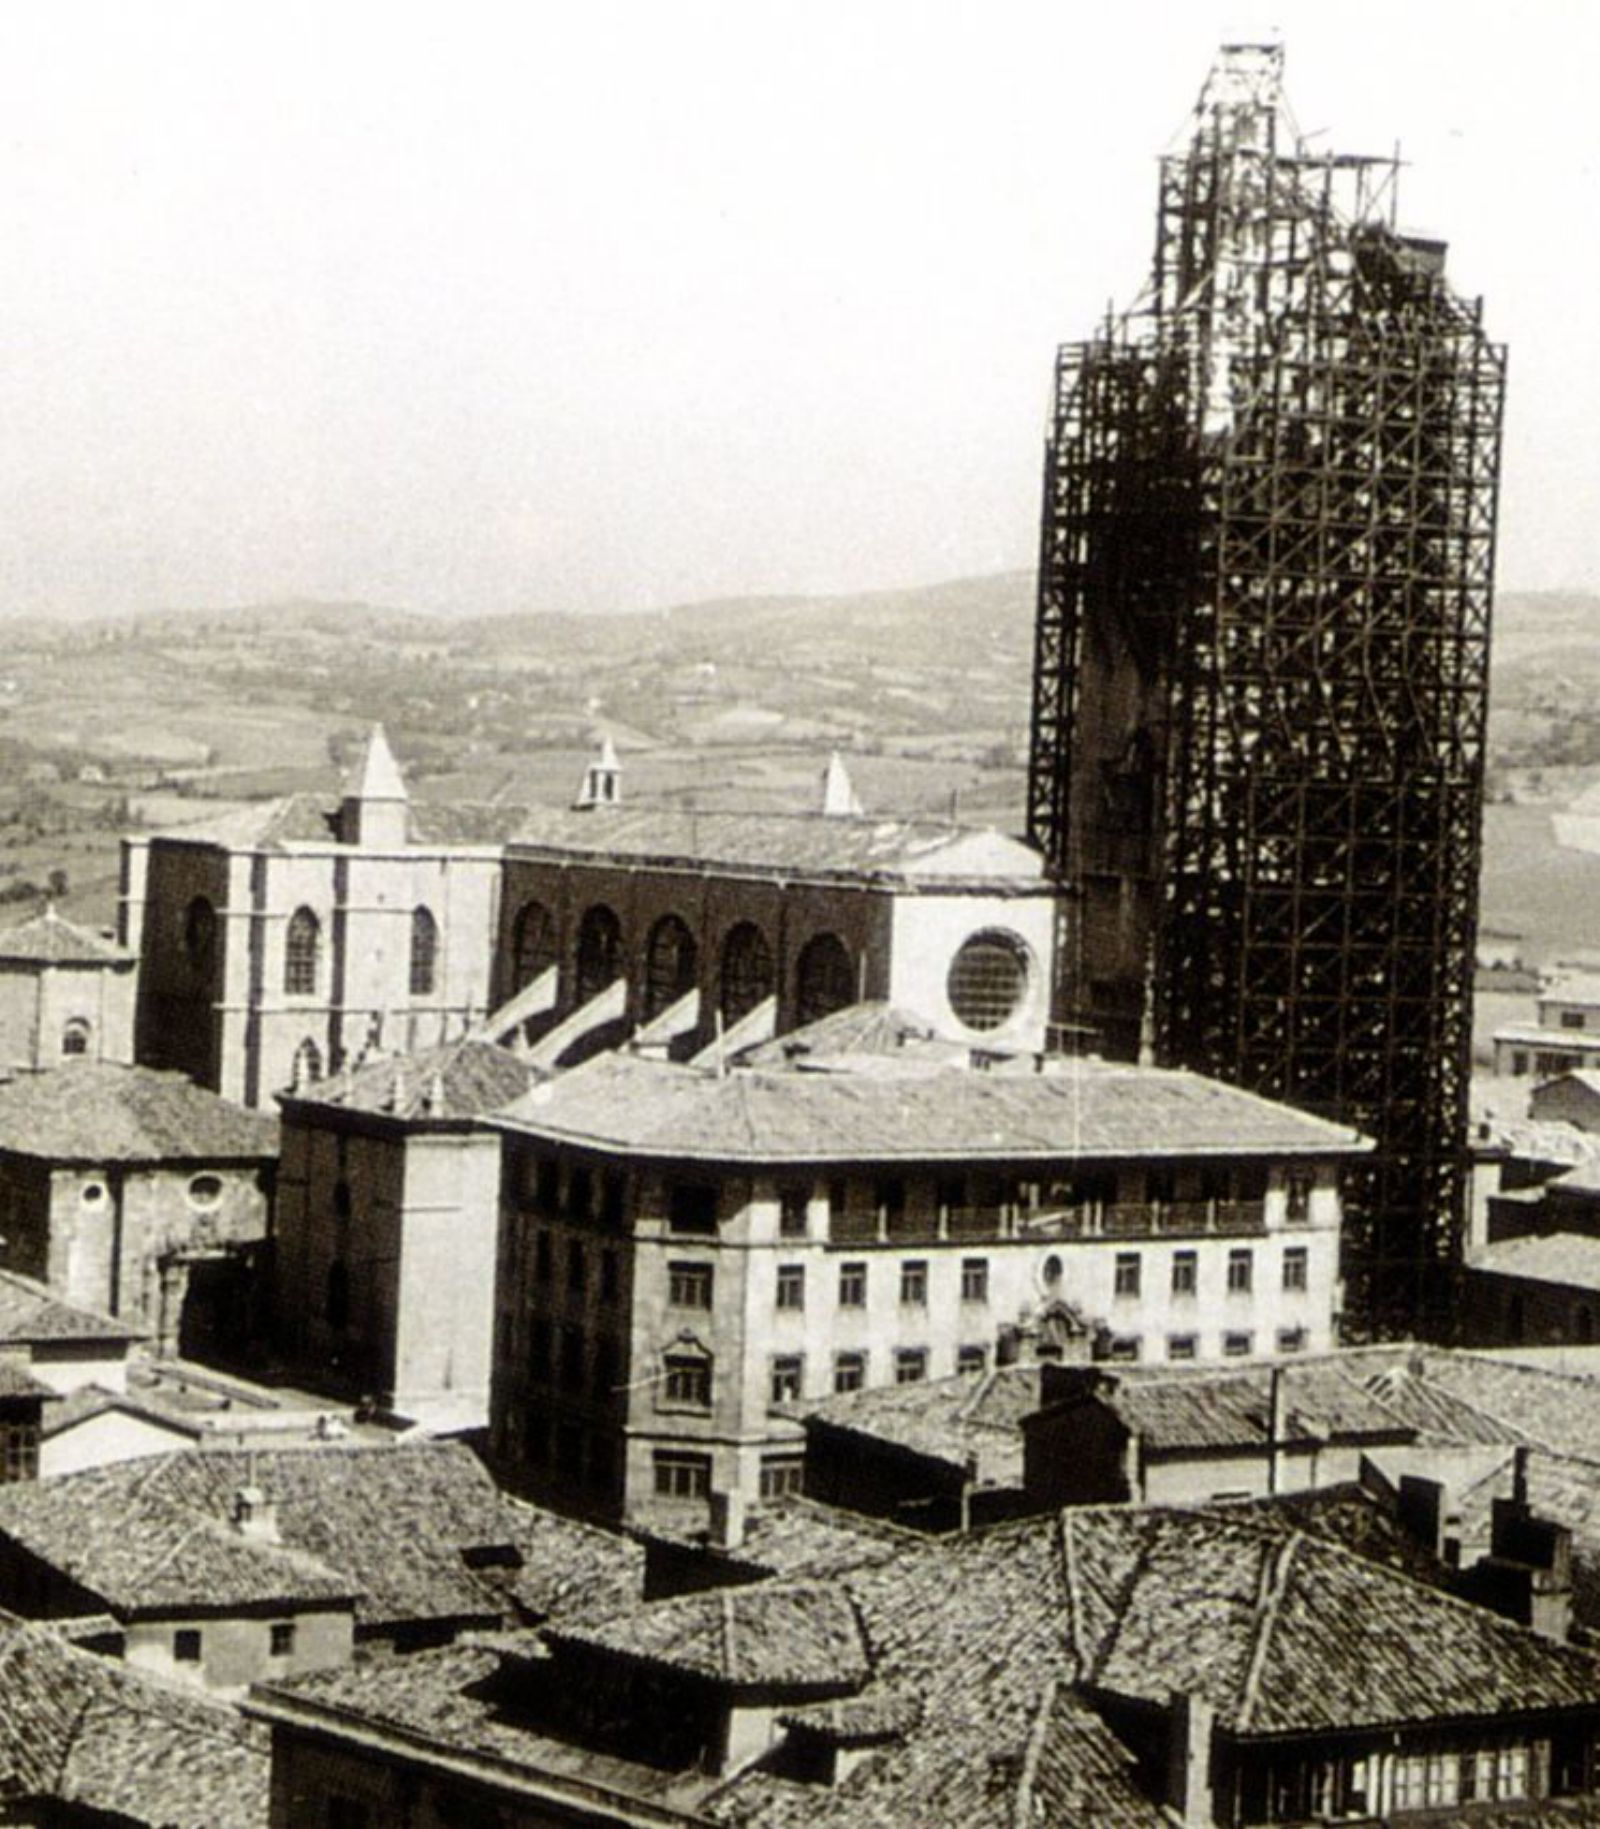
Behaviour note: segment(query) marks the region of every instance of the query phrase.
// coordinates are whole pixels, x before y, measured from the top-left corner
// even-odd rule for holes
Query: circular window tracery
[[[947,976],[947,993],[952,1010],[965,1027],[982,1032],[998,1029],[1012,1019],[1023,1005],[1030,987],[1030,952],[1020,937],[1003,929],[986,929],[968,938],[957,951]]]

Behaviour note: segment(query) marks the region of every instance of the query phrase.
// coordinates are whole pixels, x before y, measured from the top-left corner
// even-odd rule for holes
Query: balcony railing
[[[1032,1208],[1018,1204],[943,1207],[935,1211],[906,1211],[883,1216],[868,1209],[833,1213],[828,1235],[835,1244],[997,1240],[1124,1239],[1218,1235],[1256,1235],[1265,1231],[1265,1200],[1186,1199],[1161,1202],[1084,1202],[1067,1206]]]

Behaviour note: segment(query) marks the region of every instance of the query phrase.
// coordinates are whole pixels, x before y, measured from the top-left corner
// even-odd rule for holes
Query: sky
[[[732,595],[886,588],[1032,565],[1053,350],[1138,291],[1152,248],[1155,156],[1177,140],[1219,41],[1280,38],[1295,118],[1321,145],[1404,156],[1400,225],[1448,238],[1452,275],[1511,349],[1499,573],[1502,589],[1600,589],[1600,115],[1592,96],[1600,33],[1597,0],[1315,0],[1240,6],[1157,0],[587,0],[414,4],[409,0],[8,0],[0,20],[0,612],[70,616],[319,597],[454,614],[637,609]]]

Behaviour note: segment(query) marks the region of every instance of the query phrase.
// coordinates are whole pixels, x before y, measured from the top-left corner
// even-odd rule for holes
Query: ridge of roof
[[[1242,1731],[1249,1728],[1255,1709],[1265,1662],[1278,1621],[1297,1549],[1304,1536],[1298,1531],[1291,1531],[1279,1548],[1270,1554],[1263,1568],[1263,1595],[1257,1606],[1256,1632],[1244,1680],[1237,1725]]]

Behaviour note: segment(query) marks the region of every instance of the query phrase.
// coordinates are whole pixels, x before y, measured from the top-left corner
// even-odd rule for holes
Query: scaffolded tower
[[[1443,1328],[1465,1206],[1466,1103],[1504,352],[1484,337],[1480,302],[1463,302],[1445,284],[1443,246],[1395,231],[1397,161],[1312,153],[1296,138],[1282,99],[1280,48],[1226,46],[1201,94],[1186,147],[1162,160],[1154,273],[1131,311],[1060,353],[1046,471],[1029,789],[1030,830],[1070,889],[1059,1016],[1098,1029],[1108,1050],[1187,1066],[1362,1126],[1379,1148],[1348,1203],[1347,1310],[1354,1325],[1376,1335]]]

